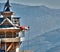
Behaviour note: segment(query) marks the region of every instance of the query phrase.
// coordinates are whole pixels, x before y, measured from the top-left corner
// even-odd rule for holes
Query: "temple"
[[[22,32],[24,32],[29,29],[29,27],[21,26],[20,23],[20,17],[12,17],[14,14],[15,13],[11,11],[10,8],[11,7],[9,1],[10,0],[6,0],[8,1],[6,2],[4,8],[2,12],[0,12],[2,17],[0,17],[0,52],[20,52],[20,44],[21,44],[23,40],[20,36],[19,38],[19,33]],[[25,51],[28,52],[32,52],[30,51]]]

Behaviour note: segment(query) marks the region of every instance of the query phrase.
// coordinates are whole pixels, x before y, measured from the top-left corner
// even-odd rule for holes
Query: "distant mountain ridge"
[[[58,52],[56,51],[60,52],[60,28],[53,30],[49,32],[47,32],[41,35],[39,35],[34,38],[29,40],[29,43],[24,42],[24,46],[22,46],[26,49],[28,49],[29,46],[29,49],[33,49],[35,51],[33,52]],[[28,41],[27,40],[27,42],[28,42]],[[38,50],[39,51],[37,51],[37,50]]]
[[[11,10],[12,11],[16,13],[16,16],[20,16],[21,18],[21,25],[23,25],[30,26],[30,30],[28,31],[27,32],[25,38],[26,39],[25,42],[21,43],[23,44],[23,48],[21,45],[21,49],[31,49],[35,52],[55,52],[53,51],[58,52],[60,52],[60,51],[57,50],[58,49],[60,48],[57,46],[60,46],[60,39],[59,41],[60,37],[60,9],[52,9],[45,6],[29,6],[17,4],[10,4],[12,5]],[[1,10],[0,11],[3,11],[4,5],[5,4],[0,4],[0,8]],[[55,49],[56,46],[56,50]]]

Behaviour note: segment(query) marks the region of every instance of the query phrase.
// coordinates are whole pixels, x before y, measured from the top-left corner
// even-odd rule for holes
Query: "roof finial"
[[[6,1],[8,2],[6,2],[4,7],[4,11],[10,11],[10,5],[9,0]]]

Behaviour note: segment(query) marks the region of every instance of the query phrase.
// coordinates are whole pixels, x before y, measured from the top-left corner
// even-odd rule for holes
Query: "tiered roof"
[[[1,15],[3,15],[2,19],[1,17],[0,20],[0,28],[4,28],[15,27],[15,24],[13,24],[12,20],[8,18],[13,18],[9,15],[13,15],[11,14],[12,12],[10,10],[10,5],[9,0],[7,0],[6,5],[5,3],[4,9],[1,13]]]

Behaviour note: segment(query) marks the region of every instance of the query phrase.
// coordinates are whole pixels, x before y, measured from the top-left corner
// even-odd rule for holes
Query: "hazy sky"
[[[25,5],[38,6],[43,5],[54,8],[60,8],[60,0],[10,0],[10,2],[15,3],[23,4]],[[0,0],[0,2],[6,2],[6,0]]]

